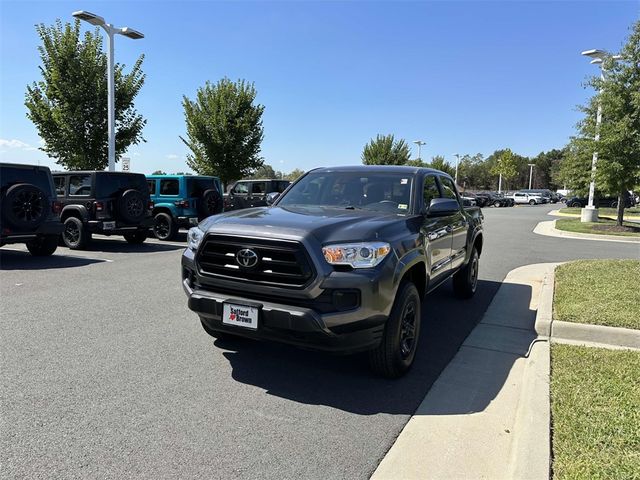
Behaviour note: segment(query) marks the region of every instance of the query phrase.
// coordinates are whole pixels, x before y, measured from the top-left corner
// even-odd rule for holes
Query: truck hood
[[[410,216],[360,210],[352,210],[317,207],[262,207],[233,211],[213,216],[202,221],[199,227],[206,232],[244,236],[300,240],[311,237],[322,244],[339,242],[370,241],[382,238],[383,230],[394,225],[407,222]]]

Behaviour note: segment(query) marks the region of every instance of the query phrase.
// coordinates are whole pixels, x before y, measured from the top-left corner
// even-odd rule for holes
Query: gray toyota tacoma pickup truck
[[[268,206],[210,216],[188,232],[188,246],[182,257],[182,278],[190,309],[197,313],[206,332],[216,338],[232,335],[285,343],[337,353],[368,351],[373,370],[387,378],[399,377],[409,369],[414,361],[420,330],[421,306],[426,294],[453,277],[453,291],[458,297],[469,298],[475,293],[483,244],[483,217],[479,207],[465,208],[451,176],[437,170],[394,166],[357,166],[315,169],[301,177]]]

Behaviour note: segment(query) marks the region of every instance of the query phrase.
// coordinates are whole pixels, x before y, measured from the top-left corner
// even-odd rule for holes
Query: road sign
[[[122,157],[121,162],[122,160],[122,171],[126,172],[130,171],[130,158],[128,157]]]

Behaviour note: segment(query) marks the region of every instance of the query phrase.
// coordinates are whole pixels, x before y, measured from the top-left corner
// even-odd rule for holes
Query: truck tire
[[[20,183],[12,186],[7,189],[6,194],[2,200],[2,217],[13,226],[22,229],[35,229],[44,222],[50,210],[49,202],[44,192],[39,188],[34,185],[26,183]]]
[[[28,241],[26,244],[28,251],[34,256],[49,256],[53,254],[56,250],[58,245],[59,239],[59,235],[46,235],[33,240]]]
[[[121,218],[127,222],[132,223],[138,223],[144,216],[146,208],[144,196],[137,190],[133,189],[127,189],[117,201],[117,208]]]
[[[501,207],[502,205],[500,201],[495,201],[494,203],[494,207]]]
[[[172,216],[166,213],[157,213],[154,218],[155,222],[153,229],[153,233],[157,239],[165,241],[174,240],[178,232],[178,226],[172,217]]]
[[[421,319],[421,298],[414,284],[405,280],[399,286],[391,313],[386,323],[384,333],[379,346],[369,352],[369,360],[371,369],[376,373],[387,378],[398,378],[407,372],[413,364],[419,338]]]
[[[201,218],[205,218],[212,215],[217,214],[222,212],[223,208],[223,204],[222,199],[218,191],[214,189],[209,189],[204,191],[201,197],[198,202],[198,212]]]
[[[61,236],[63,241],[64,245],[71,249],[75,250],[84,249],[87,245],[91,238],[90,234],[86,229],[82,221],[75,217],[68,217],[64,222],[65,227]]]
[[[148,232],[139,230],[139,231],[129,233],[125,233],[123,236],[128,243],[133,244],[140,244],[144,243],[147,238],[147,233]]]
[[[477,286],[478,277],[479,257],[477,249],[474,246],[468,263],[463,268],[454,274],[453,281],[454,294],[459,298],[471,298],[475,293]]]

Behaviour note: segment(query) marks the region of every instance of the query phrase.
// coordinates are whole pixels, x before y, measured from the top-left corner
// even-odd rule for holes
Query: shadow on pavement
[[[100,259],[74,257],[70,257],[60,253],[54,253],[54,255],[47,257],[35,257],[26,251],[4,250],[0,250],[0,270],[37,270],[67,268],[79,267],[97,263],[101,263],[105,261]]]
[[[144,253],[180,250],[186,248],[186,242],[184,246],[174,245],[170,243],[161,243],[150,237],[143,244],[129,244],[123,237],[115,235],[111,237],[103,236],[94,236],[87,246],[86,251],[121,253],[134,253],[139,252]]]
[[[362,415],[383,413],[412,415],[442,371],[456,354],[461,345],[480,320],[500,286],[498,282],[480,281],[476,295],[470,300],[460,300],[454,297],[450,281],[428,296],[424,307],[422,330],[416,359],[412,370],[400,380],[389,380],[376,377],[369,371],[366,354],[350,356],[332,356],[327,354],[306,351],[287,346],[244,340],[216,340],[215,345],[228,351],[222,353],[231,363],[233,380],[263,388],[270,394],[301,403],[327,406]],[[499,391],[508,373],[507,364],[503,364],[494,372],[492,385],[493,395]],[[529,307],[530,294],[514,296],[519,305],[515,315]],[[484,403],[490,402],[492,398],[486,397]]]

